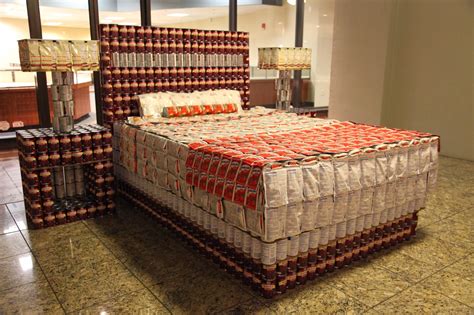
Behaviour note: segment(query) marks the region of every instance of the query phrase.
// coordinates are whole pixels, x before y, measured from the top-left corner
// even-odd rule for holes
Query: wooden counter
[[[250,79],[250,106],[258,106],[274,104],[276,103],[275,79]],[[308,100],[308,93],[310,81],[309,79],[303,79],[302,84],[301,99],[303,102]]]
[[[31,127],[38,126],[39,122],[38,117],[35,87],[31,86],[32,87],[22,87],[0,88],[0,121],[8,121],[11,127],[12,123],[16,121],[22,121],[25,127]],[[72,84],[73,98],[75,103],[74,112],[74,119],[76,120],[82,118],[91,112],[90,101],[90,93],[89,89],[92,83],[90,82]],[[50,87],[48,87],[50,114],[52,118],[53,114],[52,109],[52,100]]]

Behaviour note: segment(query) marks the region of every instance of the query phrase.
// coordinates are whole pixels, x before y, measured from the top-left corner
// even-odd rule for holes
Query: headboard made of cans
[[[132,26],[109,24],[100,24],[100,59],[103,108],[103,121],[105,126],[110,127],[114,121],[121,120],[132,115],[138,115],[138,94],[167,91],[178,92],[189,92],[213,89],[230,89],[239,90],[241,95],[243,108],[248,108],[249,102],[249,33],[224,31]]]

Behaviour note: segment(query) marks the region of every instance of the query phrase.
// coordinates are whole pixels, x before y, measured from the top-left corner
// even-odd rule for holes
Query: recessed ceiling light
[[[183,13],[177,12],[175,13],[170,13],[166,15],[169,17],[185,17],[190,15],[187,13]]]
[[[315,26],[318,28],[320,28],[320,25]]]
[[[323,14],[323,17],[327,17],[327,14]]]
[[[61,22],[45,22],[44,25],[49,26],[58,26],[64,24]]]

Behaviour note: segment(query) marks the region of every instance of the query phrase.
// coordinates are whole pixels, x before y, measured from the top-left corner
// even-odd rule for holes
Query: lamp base
[[[275,82],[275,88],[277,92],[277,96],[276,107],[277,110],[282,110],[286,111],[290,110],[292,93],[291,82],[291,70],[279,70],[279,75]]]

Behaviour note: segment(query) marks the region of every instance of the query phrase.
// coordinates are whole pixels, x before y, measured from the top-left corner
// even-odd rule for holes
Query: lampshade
[[[311,48],[289,47],[271,47],[269,48],[259,48],[258,54],[259,58],[259,68],[262,69],[289,70],[296,70],[311,69]]]

